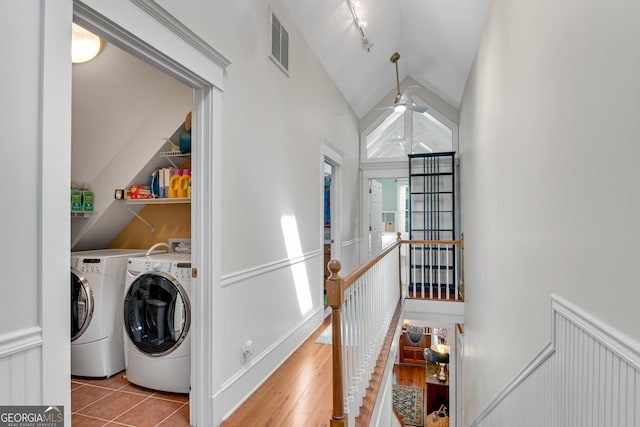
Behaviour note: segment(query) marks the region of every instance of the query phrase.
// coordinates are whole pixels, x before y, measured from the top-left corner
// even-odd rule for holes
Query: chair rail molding
[[[0,358],[2,358],[37,347],[41,346],[42,342],[42,329],[38,326],[32,327],[0,335]]]

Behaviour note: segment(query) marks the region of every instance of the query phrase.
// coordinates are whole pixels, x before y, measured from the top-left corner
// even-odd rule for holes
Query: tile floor
[[[129,383],[124,371],[106,379],[92,379],[72,377],[71,382],[72,427],[115,426],[124,426],[145,427],[149,426],[174,427],[189,426],[189,396],[185,394],[174,394],[148,389]]]

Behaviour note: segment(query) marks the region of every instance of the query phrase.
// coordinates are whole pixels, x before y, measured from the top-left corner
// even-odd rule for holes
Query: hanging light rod
[[[352,17],[359,33],[363,44],[363,48],[370,52],[372,47],[373,47],[373,43],[369,41],[364,32],[364,28],[367,26],[367,22],[362,20],[358,17],[357,10],[356,10],[360,5],[359,1],[355,0],[346,0],[347,3],[351,12]]]

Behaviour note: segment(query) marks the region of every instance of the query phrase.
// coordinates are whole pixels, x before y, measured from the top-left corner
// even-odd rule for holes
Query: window
[[[375,125],[363,133],[363,150],[362,161],[405,160],[407,155],[412,154],[447,152],[455,151],[457,136],[457,128],[455,124],[451,123],[435,111],[429,110],[423,114],[409,110],[399,113],[391,110],[390,114],[383,118]]]

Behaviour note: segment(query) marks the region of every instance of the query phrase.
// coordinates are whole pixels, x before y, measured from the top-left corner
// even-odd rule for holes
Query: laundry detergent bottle
[[[82,211],[82,191],[78,189],[75,181],[71,181],[71,212],[78,212]]]
[[[179,198],[187,198],[188,196],[188,191],[189,183],[191,179],[190,172],[190,170],[186,169],[184,169],[181,176],[179,180],[178,195]]]
[[[180,169],[176,169],[173,171],[173,175],[170,180],[169,186],[169,190],[168,194],[169,198],[178,198],[181,174],[181,170]]]
[[[89,188],[88,183],[84,183],[82,191],[82,210],[86,212],[92,212],[94,208],[94,194]]]

